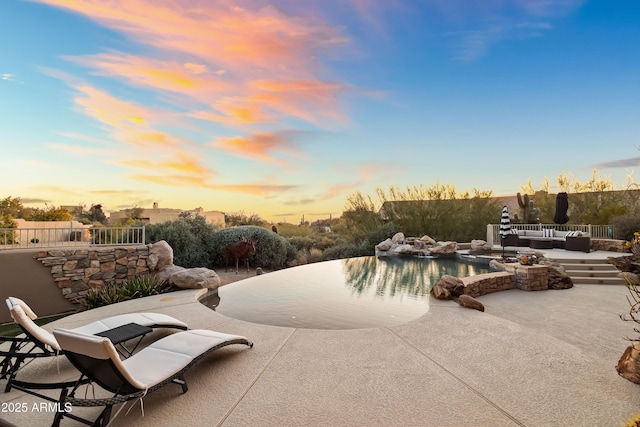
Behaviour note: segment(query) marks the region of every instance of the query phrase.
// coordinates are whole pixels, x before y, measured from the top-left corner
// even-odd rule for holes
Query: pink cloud
[[[108,2],[97,0],[39,0],[44,3],[76,12],[124,34],[140,44],[151,47],[154,59],[116,52],[79,57],[71,60],[93,69],[96,73],[124,80],[135,86],[150,88],[160,91],[179,93],[207,106],[212,110],[200,109],[198,117],[228,123],[253,123],[272,121],[274,114],[281,119],[291,116],[319,124],[318,116],[335,120],[343,115],[337,98],[343,85],[323,82],[317,75],[317,55],[319,51],[344,43],[346,39],[339,30],[310,15],[289,15],[262,1],[249,1],[244,8],[226,0],[198,4],[191,2],[176,2],[165,0],[113,0]],[[304,96],[307,101],[302,103],[297,96]],[[294,92],[283,88],[295,87]]]
[[[286,132],[278,133],[257,133],[247,137],[219,137],[213,145],[218,148],[222,149],[226,152],[233,155],[268,163],[280,163],[283,161],[274,156],[277,154],[290,156],[301,154]]]

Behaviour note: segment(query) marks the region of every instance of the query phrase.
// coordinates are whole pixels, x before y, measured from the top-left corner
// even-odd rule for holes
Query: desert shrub
[[[208,243],[216,232],[216,228],[212,225],[207,223],[204,217],[197,215],[193,216],[189,213],[185,213],[180,215],[179,219],[156,224],[151,224],[146,227],[146,243],[154,243],[161,240],[165,240],[173,249],[174,257],[174,264],[187,268],[202,267],[212,267],[212,255],[209,251],[209,247]]]
[[[140,298],[163,293],[169,289],[169,285],[150,276],[137,276],[129,279],[124,283],[116,285],[110,285],[91,289],[86,296],[83,303],[85,308],[90,309],[108,305],[132,299]]]
[[[322,251],[328,248],[341,244],[346,243],[345,237],[334,233],[314,233],[302,236],[295,235],[297,236],[286,237],[287,241],[298,251],[304,250],[309,251],[313,249],[317,249]]]
[[[292,236],[286,238],[289,243],[295,247],[297,251],[301,251],[310,250],[313,246],[314,248],[315,240],[311,235],[307,235],[303,236]]]
[[[206,244],[211,257],[211,261],[214,266],[224,266],[225,247],[227,244],[240,241],[243,236],[249,239],[253,237],[257,238],[259,242],[256,249],[256,254],[250,257],[250,263],[254,263],[256,266],[274,269],[284,268],[292,261],[296,258],[296,249],[283,237],[264,228],[256,226],[238,226],[224,229],[216,232],[208,239]]]
[[[373,248],[375,245],[391,237],[397,233],[401,231],[401,227],[397,224],[393,222],[389,222],[374,230],[368,233],[367,234],[364,240],[365,243]]]
[[[307,261],[308,263],[312,263],[319,262],[323,260],[323,251],[320,250],[315,248],[313,248],[308,251],[307,257]]]
[[[374,247],[364,243],[357,244],[355,243],[345,243],[326,249],[323,253],[323,260],[328,260],[339,259],[363,256],[369,256],[374,255]]]
[[[308,249],[310,250],[304,249],[298,251],[296,259],[290,262],[290,266],[302,265],[312,263],[323,261],[323,251],[315,248]]]
[[[634,237],[634,232],[640,230],[640,217],[630,214],[626,214],[628,215],[623,215],[614,217],[612,221],[612,225],[614,226],[614,238],[624,240],[631,241]]]
[[[303,237],[313,233],[313,232],[308,224],[298,224],[280,223],[277,224],[278,234],[288,239],[292,237]]]

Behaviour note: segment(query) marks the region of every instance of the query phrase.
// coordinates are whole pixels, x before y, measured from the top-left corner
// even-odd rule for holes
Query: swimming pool
[[[445,274],[461,277],[489,272],[486,266],[468,264],[447,258],[431,259],[395,257],[384,258],[370,257],[360,257],[309,264],[277,271],[239,281],[219,288],[217,293],[210,294],[200,302],[226,316],[254,323],[288,327],[319,329],[353,329],[398,325],[420,317],[429,310],[429,292],[433,284]]]

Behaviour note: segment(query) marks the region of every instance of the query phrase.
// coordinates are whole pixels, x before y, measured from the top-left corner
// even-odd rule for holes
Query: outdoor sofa
[[[524,246],[534,248],[559,248],[567,250],[576,251],[590,252],[591,239],[589,234],[581,231],[561,231],[550,228],[539,230],[522,230],[513,228],[511,233],[504,241],[504,246]]]

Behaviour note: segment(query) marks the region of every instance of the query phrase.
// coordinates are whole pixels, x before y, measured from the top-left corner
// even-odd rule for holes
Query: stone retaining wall
[[[121,283],[132,277],[146,274],[150,271],[147,261],[149,257],[149,247],[145,245],[131,247],[107,247],[83,249],[70,249],[66,250],[58,249],[47,250],[38,252],[34,257],[44,265],[51,268],[51,274],[66,299],[75,303],[79,303],[79,299],[85,296],[89,289]]]
[[[626,240],[606,239],[596,239],[592,238],[590,241],[590,246],[592,250],[597,250],[617,252],[621,253],[630,252],[630,249],[626,247]]]
[[[475,298],[476,297],[495,292],[507,290],[516,288],[516,277],[513,273],[507,272],[495,272],[493,273],[487,273],[461,278],[465,287],[464,293]]]

